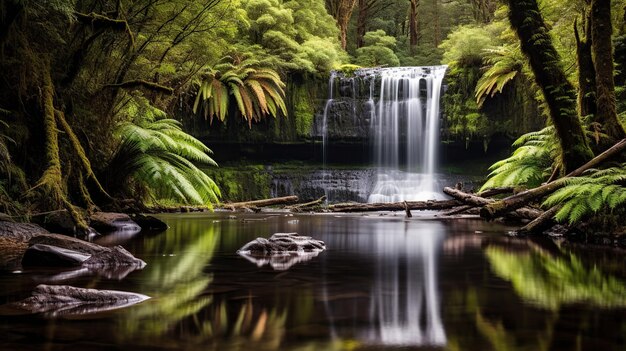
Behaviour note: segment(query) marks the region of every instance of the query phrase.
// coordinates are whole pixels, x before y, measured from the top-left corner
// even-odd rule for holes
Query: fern
[[[559,148],[554,135],[554,127],[548,127],[536,132],[527,133],[523,135],[514,142],[512,146],[517,148],[510,157],[495,163],[489,168],[490,172],[488,179],[480,190],[503,186],[515,186],[534,187],[540,184],[549,177],[551,167],[559,157]]]
[[[116,172],[108,177],[110,184],[128,193],[132,193],[132,186],[139,187],[145,190],[149,197],[159,200],[173,200],[181,203],[206,205],[210,207],[212,203],[218,202],[220,192],[214,181],[199,168],[205,166],[216,166],[215,162],[211,157],[212,151],[198,140],[182,130],[179,121],[165,118],[164,113],[150,106],[144,106],[140,108],[130,107],[129,110],[141,114],[141,109],[156,110],[149,113],[143,114],[144,118],[134,118],[134,121],[121,124],[118,128],[116,134],[120,140],[120,144],[108,167]]]
[[[238,112],[251,125],[252,121],[258,121],[267,116],[277,117],[280,113],[286,117],[287,113],[285,102],[285,85],[276,71],[265,67],[257,60],[249,58],[233,58],[228,56],[222,59],[223,61],[208,69],[199,83],[193,107],[193,113],[202,113],[211,123],[216,116],[220,121],[224,121],[228,113],[230,105],[230,96],[234,97]]]
[[[586,218],[600,213],[604,211],[610,212],[620,208],[626,207],[626,164],[622,164],[621,166],[600,170],[593,169],[588,171],[581,177],[575,177],[567,180],[565,186],[555,192],[544,201],[544,206],[562,206],[555,216],[558,221],[575,224]]]
[[[523,67],[524,57],[520,54],[520,50],[507,45],[494,49],[486,50],[487,56],[487,63],[490,65],[488,70],[482,76],[477,83],[475,94],[477,104],[480,108],[488,96],[492,97],[497,93],[502,92],[507,83],[513,80],[521,71]]]

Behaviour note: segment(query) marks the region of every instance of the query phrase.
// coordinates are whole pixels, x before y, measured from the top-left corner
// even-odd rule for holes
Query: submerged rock
[[[121,246],[116,246],[111,248],[102,246],[66,236],[54,234],[48,234],[35,237],[29,241],[29,246],[24,255],[22,262],[23,266],[45,266],[54,265],[92,267],[100,267],[103,269],[124,266],[134,267],[138,269],[145,267],[146,263],[135,257]]]
[[[76,251],[54,246],[42,244],[36,244],[27,248],[22,259],[23,266],[78,266],[91,257],[91,255],[82,253]]]
[[[32,296],[13,304],[15,306],[32,313],[45,313],[49,316],[68,315],[80,315],[111,310],[129,306],[149,299],[151,297],[141,294],[111,290],[102,290],[81,288],[65,285],[47,285],[41,284],[34,289]]]
[[[236,252],[241,256],[256,264],[260,267],[267,264],[271,265],[275,270],[285,270],[297,263],[307,261],[315,257],[326,248],[324,242],[308,236],[301,236],[296,233],[276,233],[268,239],[262,238],[258,238],[244,245],[244,246]]]
[[[147,263],[135,257],[121,246],[106,247],[58,234],[43,234],[30,240],[22,259],[22,267],[47,267],[51,266],[76,267],[75,269],[50,276],[35,277],[35,282],[56,283],[75,278],[95,275],[111,279],[121,280],[133,271],[144,268]]]
[[[154,216],[142,214],[136,213],[138,214],[130,214],[130,218],[140,226],[142,230],[148,230],[158,232],[164,231],[169,228],[167,224]]]
[[[131,219],[129,215],[121,213],[105,212],[96,212],[90,216],[90,225],[97,230],[102,231],[115,231],[123,228],[126,229],[135,228],[139,231],[141,229],[139,225]]]

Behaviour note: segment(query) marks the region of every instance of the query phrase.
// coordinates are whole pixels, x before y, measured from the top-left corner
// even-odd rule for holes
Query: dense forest
[[[100,207],[124,212],[166,203],[210,205],[220,202],[220,189],[203,170],[215,166],[210,148],[195,137],[229,125],[238,125],[245,132],[288,121],[300,137],[309,134],[316,106],[312,87],[325,84],[332,69],[349,73],[359,67],[433,65],[448,64],[443,136],[452,141],[489,140],[498,134],[517,139],[513,156],[494,164],[484,188],[510,186],[530,189],[560,177],[554,186],[532,197],[536,200],[549,195],[542,206],[560,221],[578,222],[590,218],[609,229],[623,223],[626,173],[623,156],[594,165],[581,174],[569,174],[624,138],[626,79],[626,2],[599,0],[286,0],[204,0],[200,1],[124,0],[0,0],[0,211],[16,217],[61,209],[67,209],[78,227],[85,229],[84,214]]]

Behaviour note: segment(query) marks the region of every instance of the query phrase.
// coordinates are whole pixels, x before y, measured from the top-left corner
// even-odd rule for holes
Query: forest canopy
[[[190,1],[134,0],[0,0],[0,119],[0,210],[9,213],[26,213],[66,208],[81,228],[81,209],[141,207],[167,201],[208,205],[219,201],[220,190],[202,168],[215,166],[210,149],[184,129],[184,118],[197,118],[205,129],[216,123],[243,123],[250,128],[269,119],[293,118],[301,136],[310,128],[314,106],[310,82],[325,82],[331,70],[343,67],[371,66],[448,65],[444,138],[452,140],[483,140],[486,148],[494,136],[518,137],[523,133],[548,128],[519,140],[514,156],[495,165],[489,185],[532,185],[575,168],[623,137],[626,38],[625,1],[547,0],[517,2],[489,0],[215,0]]]

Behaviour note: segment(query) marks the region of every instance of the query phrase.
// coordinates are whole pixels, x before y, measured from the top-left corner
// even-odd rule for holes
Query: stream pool
[[[148,264],[144,269],[121,276],[68,276],[58,283],[91,288],[123,290],[149,295],[153,298],[132,307],[105,312],[50,318],[44,315],[0,315],[0,350],[13,350],[413,350],[626,350],[626,276],[624,251],[583,247],[550,241],[511,238],[506,235],[512,228],[475,219],[441,220],[433,213],[415,213],[413,218],[390,214],[344,215],[291,215],[283,213],[240,214],[222,213],[159,215],[171,228],[164,233],[129,235],[119,233],[100,239],[109,244],[119,243]],[[314,257],[297,257],[269,262],[252,262],[235,253],[243,244],[258,237],[268,237],[275,232],[296,232],[325,241],[327,250]],[[57,272],[29,270],[0,274],[0,304],[13,302],[28,296],[31,290]]]

